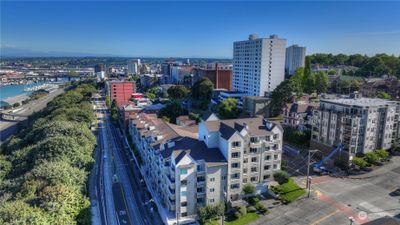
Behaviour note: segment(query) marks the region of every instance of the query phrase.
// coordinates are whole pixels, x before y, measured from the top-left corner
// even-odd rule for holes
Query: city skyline
[[[233,41],[246,39],[249,33],[257,33],[264,38],[274,33],[287,40],[287,46],[297,44],[307,47],[307,54],[322,53],[366,54],[371,55],[379,53],[400,55],[400,24],[396,23],[400,18],[396,11],[400,6],[399,2],[386,2],[382,3],[372,2],[289,2],[252,2],[248,3],[240,2],[117,2],[13,2],[3,1],[1,9],[1,51],[4,56],[8,53],[21,54],[27,53],[60,56],[115,56],[138,57],[201,57],[232,58]]]

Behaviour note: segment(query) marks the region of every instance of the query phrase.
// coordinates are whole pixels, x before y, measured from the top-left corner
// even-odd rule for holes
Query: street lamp
[[[221,224],[224,225],[224,221],[225,217],[224,215],[225,215],[226,199],[226,196],[227,194],[225,190],[223,194],[223,199],[224,209],[222,215],[222,220]]]
[[[311,179],[309,175],[310,171],[310,165],[311,157],[311,153],[315,153],[320,150],[309,150],[308,152],[307,173],[306,187],[308,188],[308,198],[310,197],[311,187]]]

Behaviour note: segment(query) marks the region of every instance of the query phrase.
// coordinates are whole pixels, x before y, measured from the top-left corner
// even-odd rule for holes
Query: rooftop
[[[227,162],[224,157],[221,153],[218,148],[208,148],[205,143],[194,138],[188,137],[179,137],[174,139],[175,145],[169,148],[165,143],[165,148],[161,153],[164,158],[168,158],[172,155],[174,156],[177,164],[185,155],[188,155],[195,160],[204,160],[207,166],[216,166],[226,164]]]
[[[368,106],[379,106],[392,105],[396,103],[395,101],[391,101],[377,98],[342,98],[338,99],[321,99],[321,102],[325,102],[339,104],[351,106],[367,107]]]

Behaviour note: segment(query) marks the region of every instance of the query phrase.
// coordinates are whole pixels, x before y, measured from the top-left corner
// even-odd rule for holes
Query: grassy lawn
[[[304,194],[305,194],[305,190],[297,185],[292,179],[288,179],[290,180],[286,183],[281,185],[276,186],[273,190],[275,192],[280,194],[280,198],[284,201],[289,202],[289,203],[294,201],[300,197]]]
[[[220,225],[220,221],[218,220],[212,220],[210,221],[205,223],[205,225]]]
[[[246,215],[236,220],[228,221],[225,222],[225,224],[230,225],[244,225],[249,223],[253,221],[258,219],[259,217],[259,215],[255,213],[247,213]]]

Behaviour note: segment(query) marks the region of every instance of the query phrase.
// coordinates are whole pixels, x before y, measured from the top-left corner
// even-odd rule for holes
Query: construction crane
[[[344,146],[344,145],[340,143],[341,144],[338,144],[336,148],[327,156],[325,157],[319,162],[315,164],[314,164],[313,168],[314,172],[318,172],[318,173],[322,172],[325,168],[323,166],[336,152],[341,151],[342,151],[342,150]]]

